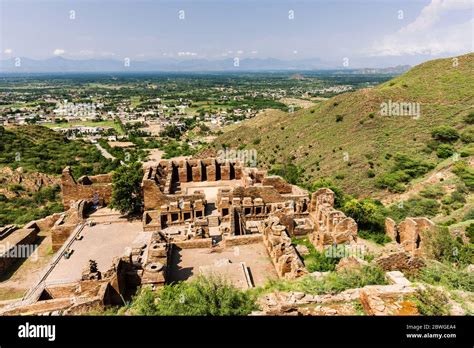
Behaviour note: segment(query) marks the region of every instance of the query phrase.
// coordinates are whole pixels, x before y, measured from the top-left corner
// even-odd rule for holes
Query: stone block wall
[[[302,261],[299,257],[284,226],[279,224],[279,221],[277,217],[272,217],[267,220],[263,221],[260,226],[260,230],[262,234],[264,244],[271,259],[280,278],[289,279],[294,279],[308,273]]]
[[[435,224],[429,219],[422,217],[410,218],[410,217],[397,224],[392,218],[387,218],[385,221],[385,229],[386,233],[391,239],[397,243],[406,251],[415,256],[422,256],[424,253],[424,232],[435,228]]]
[[[93,202],[97,197],[99,205],[106,205],[110,203],[112,192],[112,179],[111,174],[105,174],[105,175],[81,177],[80,180],[76,181],[73,176],[70,167],[66,167],[62,173],[61,182],[62,198],[65,209],[69,209],[75,201],[82,200]]]
[[[328,245],[341,244],[352,244],[357,242],[357,234],[358,228],[356,222],[351,218],[346,216],[343,212],[339,211],[334,208],[334,192],[326,188],[321,188],[312,194],[310,210],[310,217],[313,221],[314,227],[314,232],[311,236],[311,241],[316,248],[321,251]]]

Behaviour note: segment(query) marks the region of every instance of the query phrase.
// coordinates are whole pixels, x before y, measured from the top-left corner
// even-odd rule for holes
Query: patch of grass
[[[333,294],[341,292],[348,289],[363,287],[367,285],[374,285],[378,284],[382,285],[387,284],[385,277],[384,271],[376,266],[367,265],[352,269],[346,269],[339,272],[333,272],[322,278],[317,279],[310,275],[305,276],[295,280],[290,281],[286,280],[271,280],[263,287],[256,290],[259,293],[265,293],[275,291],[296,291],[311,294]]]
[[[474,290],[474,274],[466,271],[464,267],[456,266],[450,263],[444,263],[433,261],[429,261],[425,267],[421,268],[419,272],[415,275],[413,275],[413,280],[420,281],[436,286],[442,286],[451,289],[463,290],[473,292]]]
[[[363,230],[358,230],[358,235],[360,238],[372,241],[380,245],[383,245],[392,241],[391,240],[385,233],[377,231]]]
[[[310,254],[302,256],[304,261],[304,263],[309,272],[320,272],[333,271],[340,260],[340,258],[334,257],[328,257],[323,253],[319,252],[307,238],[301,239],[293,238],[292,240],[293,244],[306,246],[309,250]]]

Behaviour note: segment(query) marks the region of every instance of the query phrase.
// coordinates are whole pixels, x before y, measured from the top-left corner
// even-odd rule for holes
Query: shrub
[[[295,184],[299,183],[301,176],[304,172],[303,169],[296,165],[290,163],[286,164],[275,164],[268,173],[275,175],[278,175],[282,177],[288,182],[295,185]]]
[[[376,187],[381,188],[385,188],[392,192],[402,192],[406,189],[404,183],[408,183],[412,179],[423,175],[435,167],[433,164],[412,157],[405,154],[397,153],[394,157],[394,164],[389,172],[382,175],[375,182]]]
[[[454,166],[452,170],[453,174],[454,173],[463,180],[464,184],[470,189],[468,190],[474,191],[474,169],[473,169],[468,166],[466,162],[462,161],[458,161]]]
[[[356,268],[343,270],[339,272],[333,272],[322,278],[317,279],[310,275],[299,278],[299,279],[290,281],[284,280],[269,281],[263,288],[258,290],[259,292],[280,291],[299,291],[311,294],[333,294],[341,292],[348,289],[363,287],[367,285],[382,285],[387,284],[384,271],[376,266],[367,265]]]
[[[468,265],[474,262],[474,249],[472,244],[464,244],[462,240],[453,238],[449,232],[448,227],[442,226],[438,226],[437,228],[425,231],[422,236],[424,243],[424,247],[426,255],[428,258],[442,262],[455,263],[461,265]]]
[[[437,156],[440,158],[447,158],[451,156],[455,153],[455,151],[454,147],[450,144],[440,144],[437,149],[436,152]]]
[[[470,143],[474,142],[474,127],[469,127],[469,128],[462,132],[460,136],[461,141],[462,141],[465,143]]]
[[[472,223],[467,227],[466,228],[465,233],[468,238],[469,238],[470,242],[470,243],[474,243],[474,223]]]
[[[142,289],[139,294],[135,297],[130,307],[130,311],[136,315],[168,315],[191,316],[226,316],[247,315],[257,308],[254,298],[250,292],[241,291],[229,283],[222,279],[213,277],[207,278],[200,275],[196,280],[169,285],[165,285],[158,293],[154,293],[150,290]]]
[[[440,209],[440,204],[434,199],[429,199],[415,196],[407,200],[402,202],[403,204],[398,203],[393,205],[389,206],[388,211],[388,215],[397,221],[401,221],[407,217],[432,217],[438,214]]]
[[[439,185],[428,185],[430,186],[426,186],[423,190],[420,191],[420,196],[427,198],[437,199],[441,198],[444,194],[443,188]]]
[[[367,176],[368,178],[372,178],[375,177],[375,172],[372,170],[368,170],[367,172]]]
[[[359,230],[358,232],[358,236],[363,239],[370,240],[380,245],[383,245],[392,241],[391,240],[383,231],[377,231]]]
[[[360,228],[375,231],[383,231],[386,212],[384,206],[378,201],[368,198],[360,200],[354,199],[345,202],[341,210],[348,216],[353,218],[357,223]]]
[[[464,117],[464,122],[468,124],[474,124],[474,112],[470,112],[469,114]]]
[[[303,239],[299,239],[293,238],[292,243],[298,245],[303,245],[307,247],[309,251],[309,255],[303,255],[302,257],[304,261],[305,266],[309,272],[313,272],[318,271],[318,272],[333,271],[335,267],[340,260],[340,258],[332,257],[327,257],[325,253],[319,252],[307,238]]]
[[[445,294],[440,290],[433,288],[429,287],[424,290],[418,288],[415,297],[415,303],[418,310],[421,315],[439,316],[442,315],[449,315],[450,306],[449,305],[449,300]]]
[[[443,263],[434,261],[428,261],[426,266],[420,269],[418,273],[414,276],[415,280],[424,282],[436,286],[443,286],[452,289],[474,292],[474,274],[465,270],[465,268],[446,262]]]
[[[117,209],[122,213],[137,213],[141,210],[143,203],[141,192],[141,183],[143,176],[142,163],[136,162],[126,166],[121,166],[113,173],[112,180],[112,196],[110,206]]]
[[[336,115],[336,122],[342,122],[344,117],[342,116],[344,115]]]
[[[450,126],[447,126],[443,125],[445,126],[440,126],[433,129],[431,133],[432,137],[436,140],[442,142],[453,142],[459,139],[459,135],[458,131],[454,128]]]

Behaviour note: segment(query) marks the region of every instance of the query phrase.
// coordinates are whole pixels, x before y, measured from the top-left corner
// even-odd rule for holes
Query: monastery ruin
[[[148,286],[155,289],[165,284],[190,279],[200,274],[225,275],[234,285],[243,289],[264,285],[269,278],[295,279],[308,273],[302,258],[291,239],[295,237],[306,237],[321,252],[330,247],[341,245],[357,246],[358,231],[356,222],[334,207],[334,192],[326,188],[322,188],[311,194],[277,176],[268,175],[266,171],[242,166],[238,161],[221,161],[214,158],[162,161],[145,169],[142,184],[144,211],[141,220],[129,220],[107,207],[112,196],[112,178],[111,174],[74,178],[69,168],[63,169],[61,186],[64,206],[69,210],[29,224],[20,231],[32,239],[40,230],[50,229],[54,254],[39,280],[21,300],[1,309],[3,314],[51,313],[72,314],[82,313],[96,306],[119,305],[131,297],[139,286]],[[387,232],[400,246],[400,250],[381,259],[379,263],[384,269],[392,270],[404,265],[417,263],[412,259],[421,253],[420,231],[429,227],[429,220],[412,219],[396,225],[393,220],[387,220]]]

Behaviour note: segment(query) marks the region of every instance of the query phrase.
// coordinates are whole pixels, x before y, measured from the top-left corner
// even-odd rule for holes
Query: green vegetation
[[[243,144],[256,149],[259,155],[259,164],[270,169],[274,163],[282,163],[281,159],[294,158],[291,163],[300,169],[300,183],[308,187],[315,179],[339,177],[338,183],[348,194],[381,196],[387,189],[396,192],[403,192],[409,182],[426,174],[442,161],[435,152],[441,142],[449,141],[460,154],[459,141],[451,142],[469,126],[466,122],[474,104],[474,92],[472,88],[472,71],[474,67],[474,53],[458,57],[460,64],[453,68],[451,59],[439,59],[420,64],[404,74],[369,90],[343,93],[307,109],[298,110],[292,115],[278,111],[267,112],[230,129],[214,141],[215,148],[219,148],[224,142],[234,149]],[[380,116],[380,102],[408,100],[422,105],[421,119],[404,116]],[[435,146],[428,153],[420,155],[431,140]],[[403,154],[401,167],[394,158],[397,153]],[[258,144],[252,144],[257,134],[264,134]],[[334,122],[338,114],[344,117],[342,122]],[[346,152],[349,160],[343,160]]]
[[[25,126],[10,128],[5,128],[0,126],[0,166],[8,166],[13,169],[20,167],[27,171],[34,171],[49,174],[60,174],[66,166],[70,166],[75,176],[91,175],[109,172],[117,167],[118,163],[112,161],[104,158],[96,147],[78,140],[72,141],[68,140],[65,136],[40,126]]]
[[[444,159],[445,158],[451,157],[455,152],[455,147],[450,144],[440,144],[437,149],[436,152],[437,156]]]
[[[450,315],[449,309],[450,309],[448,297],[440,290],[433,288],[429,287],[424,290],[418,288],[415,298],[415,303],[419,312],[422,315],[433,316]]]
[[[459,140],[459,135],[458,131],[454,128],[449,126],[444,125],[434,128],[431,132],[431,134],[434,139],[440,142],[455,142],[458,138]]]
[[[430,170],[434,168],[433,164],[412,157],[405,154],[397,153],[393,158],[394,164],[389,172],[376,180],[376,186],[380,188],[386,188],[392,192],[403,192],[406,187],[406,183],[413,179],[425,174]]]
[[[80,140],[70,141],[63,135],[44,127],[33,125],[7,128],[0,126],[0,167],[7,166],[13,169],[22,168],[25,176],[30,172],[38,172],[54,176],[59,175],[66,166],[71,166],[75,178],[85,175],[92,175],[109,172],[118,166],[118,162],[105,159],[96,147]],[[30,221],[63,211],[59,186],[42,187],[39,192],[27,192],[21,184],[8,184],[7,180],[2,177],[0,181],[0,188],[15,193],[17,197],[9,197],[0,194],[0,226],[13,223],[18,225],[22,225]]]
[[[454,265],[448,262],[429,261],[427,265],[420,270],[413,278],[413,280],[420,281],[436,286],[442,286],[450,289],[463,290],[473,292],[474,290],[474,275],[463,267]]]
[[[164,159],[167,159],[180,156],[190,156],[194,154],[195,150],[190,147],[187,142],[181,143],[177,141],[171,141],[166,145],[161,148],[166,152],[163,156]]]
[[[310,187],[310,191],[313,192],[317,191],[320,188],[327,188],[331,189],[334,193],[334,204],[335,208],[341,208],[346,200],[346,196],[341,188],[334,183],[334,182],[329,179],[323,178],[321,178],[312,183]]]
[[[101,120],[97,121],[83,121],[71,123],[69,122],[63,122],[51,124],[43,124],[42,126],[49,128],[70,128],[75,126],[96,127],[110,127],[114,128],[115,132],[118,134],[124,134],[124,132],[120,125],[117,121],[109,120],[105,121]]]
[[[350,269],[345,269],[338,272],[332,272],[322,278],[317,279],[310,275],[305,276],[293,281],[280,280],[269,281],[264,287],[255,289],[258,293],[264,293],[274,291],[299,291],[310,294],[333,294],[341,292],[348,289],[363,287],[367,285],[387,284],[384,273],[379,267],[368,265],[370,266],[362,266],[358,268]]]
[[[200,276],[195,280],[188,282],[182,282],[170,285],[166,285],[156,293],[143,287],[127,308],[126,306],[127,311],[135,315],[167,315],[190,316],[225,316],[248,315],[252,311],[257,309],[254,298],[250,292],[242,291],[223,280],[218,278],[207,278]]]
[[[315,249],[312,243],[306,238],[303,239],[293,238],[292,243],[296,245],[302,245],[308,248],[310,254],[306,255],[302,255],[304,262],[305,266],[309,272],[313,272],[317,271],[319,272],[334,271],[337,264],[340,260],[340,258],[334,257],[329,257]]]
[[[0,226],[4,226],[10,224],[23,225],[33,220],[39,219],[54,213],[62,212],[64,210],[60,198],[60,189],[59,185],[53,185],[55,186],[41,188],[38,192],[30,193],[25,197],[17,197],[8,199],[5,195],[0,194]]]
[[[112,196],[110,206],[118,210],[123,214],[139,213],[143,206],[143,200],[141,192],[141,184],[143,177],[143,171],[141,163],[134,162],[126,166],[122,166],[115,170],[112,177]]]
[[[438,214],[440,210],[440,203],[435,199],[428,198],[424,198],[419,196],[414,196],[403,202],[396,203],[388,207],[388,215],[397,221],[401,221],[407,217],[432,217]]]
[[[453,264],[464,266],[474,263],[474,244],[464,244],[460,238],[453,238],[449,232],[448,228],[444,226],[439,226],[438,228],[431,230],[425,231],[425,235],[423,236],[425,252],[428,258],[442,262],[455,263]]]
[[[299,181],[302,171],[302,169],[295,165],[290,163],[286,163],[288,164],[275,164],[271,169],[268,174],[277,175],[278,175],[282,177],[288,182],[292,184],[297,184]]]
[[[474,191],[474,169],[468,166],[466,162],[462,161],[458,161],[455,165],[452,171],[459,177],[463,180],[464,184],[470,189],[468,190]]]

